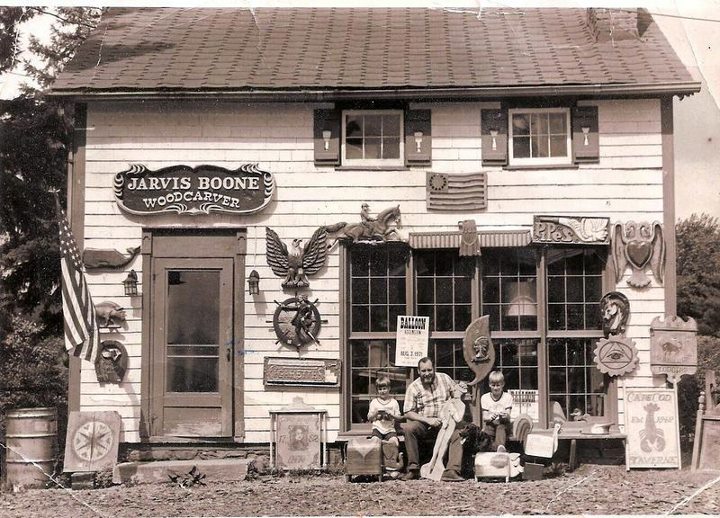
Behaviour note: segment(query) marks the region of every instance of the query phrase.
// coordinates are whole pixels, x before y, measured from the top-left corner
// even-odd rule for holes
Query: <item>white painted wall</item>
[[[338,170],[313,166],[313,104],[273,104],[215,103],[186,105],[142,103],[91,104],[88,110],[85,247],[126,249],[140,244],[142,226],[248,227],[246,275],[255,268],[261,274],[261,294],[245,301],[245,419],[247,443],[269,441],[269,410],[289,405],[295,396],[302,396],[306,403],[327,409],[332,441],[339,429],[340,395],[337,389],[265,391],[262,383],[264,356],[298,357],[296,352],[278,344],[270,323],[276,303],[291,295],[281,292],[279,279],[273,275],[265,260],[265,226],[271,226],[283,239],[308,238],[317,227],[342,221],[358,222],[361,202],[369,202],[372,214],[400,202],[403,236],[412,231],[457,230],[457,221],[474,217],[480,230],[531,228],[534,214],[606,216],[612,221],[662,220],[662,165],[659,100],[588,101],[599,106],[600,163],[585,164],[576,169],[507,171],[500,168],[488,168],[488,209],[479,213],[428,214],[425,208],[425,168],[391,172]],[[113,200],[113,176],[135,162],[154,170],[165,166],[210,164],[233,169],[249,161],[276,175],[276,197],[261,213],[253,215],[164,216],[133,216],[122,213]],[[112,300],[129,309],[128,328],[119,335],[131,358],[124,383],[100,387],[92,370],[83,362],[81,394],[81,410],[117,410],[123,418],[123,441],[139,442],[141,378],[141,301],[124,297],[122,283],[127,272],[88,274],[94,301]],[[481,170],[480,111],[481,103],[432,105],[433,167],[426,170],[441,172],[476,172]],[[649,324],[654,317],[664,313],[663,288],[655,283],[643,291],[628,288],[623,278],[618,288],[630,298],[632,313],[628,334],[640,349],[640,369],[624,382],[627,387],[660,385],[661,380],[652,378],[649,366]],[[321,330],[320,344],[304,348],[303,356],[339,358],[338,248],[334,248],[324,269],[311,279],[310,296],[319,298],[321,314],[329,321]],[[141,276],[142,260],[139,256],[131,266]]]

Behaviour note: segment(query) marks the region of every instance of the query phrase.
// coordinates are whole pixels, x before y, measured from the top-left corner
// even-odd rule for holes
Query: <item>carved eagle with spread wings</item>
[[[657,281],[662,283],[665,263],[665,246],[662,227],[659,222],[640,222],[628,221],[624,225],[620,223],[614,224],[612,254],[616,269],[616,282],[620,281],[628,265],[632,268],[631,276],[627,282],[631,287],[640,288],[648,286],[651,281],[644,271],[649,267]]]
[[[276,276],[286,277],[282,284],[282,288],[300,288],[309,286],[307,276],[314,274],[322,268],[325,263],[327,255],[327,230],[323,227],[318,228],[307,242],[303,248],[301,239],[293,239],[290,250],[280,239],[276,232],[266,226],[266,252],[267,262]]]

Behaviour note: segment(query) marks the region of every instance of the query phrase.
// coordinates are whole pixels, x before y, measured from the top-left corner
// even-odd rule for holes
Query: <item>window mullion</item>
[[[546,250],[542,250],[537,265],[537,298],[538,328],[540,332],[540,342],[538,346],[538,390],[541,397],[539,397],[539,423],[542,428],[548,428],[549,382],[549,354],[547,340],[548,327],[547,310],[547,265]]]

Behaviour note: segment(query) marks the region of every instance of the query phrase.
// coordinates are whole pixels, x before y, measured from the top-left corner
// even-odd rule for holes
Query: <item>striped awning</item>
[[[529,230],[497,231],[482,231],[478,232],[479,243],[481,248],[502,247],[519,247],[528,246],[531,242],[531,231]],[[443,248],[459,248],[460,246],[462,233],[457,231],[451,231],[449,232],[417,232],[409,234],[409,244],[411,248],[418,249]]]

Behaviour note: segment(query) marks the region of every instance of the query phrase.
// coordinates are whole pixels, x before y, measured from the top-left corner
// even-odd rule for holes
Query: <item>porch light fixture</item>
[[[324,142],[324,150],[328,151],[330,146],[331,130],[324,130],[322,131],[322,135]]]
[[[417,131],[415,132],[414,133],[414,138],[416,146],[416,153],[420,153],[421,151],[421,147],[423,139],[423,132],[421,131]]]
[[[259,295],[259,283],[260,279],[259,274],[256,270],[252,270],[248,277],[248,287],[250,295]]]
[[[124,288],[124,292],[126,296],[137,296],[138,294],[137,286],[138,282],[138,278],[136,272],[131,269],[127,276],[123,282]]]

